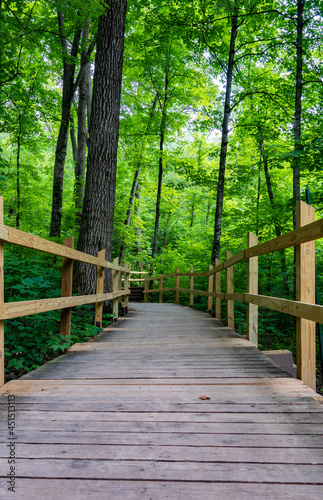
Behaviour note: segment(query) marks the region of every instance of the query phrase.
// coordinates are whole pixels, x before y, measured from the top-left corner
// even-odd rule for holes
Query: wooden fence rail
[[[96,257],[81,252],[74,249],[74,237],[69,237],[62,245],[10,227],[3,224],[3,198],[0,196],[0,386],[4,385],[4,320],[61,309],[60,334],[66,337],[71,331],[71,308],[76,306],[95,303],[95,322],[96,326],[102,327],[103,301],[113,300],[114,319],[118,320],[118,310],[119,298],[124,297],[125,314],[128,310],[129,284],[129,275],[137,271],[130,271],[129,263],[120,267],[116,258],[113,263],[105,260],[105,250],[101,250]],[[4,242],[58,256],[63,257],[61,297],[57,298],[4,303]],[[97,266],[97,281],[96,294],[80,296],[72,296],[73,260]],[[113,274],[113,292],[103,293],[104,277],[104,269],[111,269]],[[121,273],[124,273],[124,289],[121,288]]]
[[[158,293],[161,301],[163,292],[175,291],[175,303],[179,304],[179,292],[188,293],[190,298],[190,308],[194,303],[193,295],[208,296],[208,311],[211,315],[213,311],[213,301],[215,297],[215,316],[221,320],[221,300],[225,300],[227,305],[227,323],[230,328],[234,328],[234,301],[241,301],[247,303],[247,339],[258,345],[258,306],[288,314],[296,317],[297,367],[297,376],[307,385],[315,390],[316,386],[315,341],[315,322],[323,324],[323,306],[315,305],[315,251],[314,240],[318,239],[323,237],[323,219],[314,222],[314,208],[301,201],[297,205],[297,215],[298,225],[297,229],[259,245],[257,236],[248,232],[248,248],[234,255],[227,251],[225,262],[221,263],[217,260],[214,267],[209,265],[209,271],[204,273],[194,273],[192,266],[189,272],[182,273],[178,267],[175,273],[156,276],[146,276],[145,281],[145,301],[148,302],[149,293]],[[290,247],[296,247],[296,300],[290,300],[267,296],[258,295],[258,256],[285,249]],[[247,292],[234,293],[233,266],[244,260],[248,261]],[[208,290],[194,290],[194,277],[208,277]],[[180,288],[180,277],[190,277],[190,288]],[[226,270],[226,292],[221,292],[221,273]],[[175,287],[165,287],[165,279],[176,277]],[[159,289],[149,289],[150,281],[160,281]]]

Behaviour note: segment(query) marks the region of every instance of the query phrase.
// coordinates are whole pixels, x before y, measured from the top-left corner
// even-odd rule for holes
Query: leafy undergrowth
[[[59,334],[60,326],[60,311],[54,311],[11,319],[5,322],[5,378],[6,382],[21,376],[62,354],[74,343],[83,342],[95,337],[107,326],[112,323],[112,315],[106,314],[103,318],[103,328],[99,328],[94,325],[94,305],[87,305],[73,308],[72,315],[71,335],[65,338]],[[19,256],[5,255],[5,302],[45,299],[60,296],[61,292],[60,288],[61,270],[49,265],[43,258],[23,259]]]

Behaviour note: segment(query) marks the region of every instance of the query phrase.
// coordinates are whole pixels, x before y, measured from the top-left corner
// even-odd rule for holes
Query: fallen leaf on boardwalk
[[[199,399],[204,400],[208,400],[211,398],[207,396],[200,396]]]

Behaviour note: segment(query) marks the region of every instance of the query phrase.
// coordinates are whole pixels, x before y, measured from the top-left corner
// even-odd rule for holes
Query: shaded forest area
[[[193,264],[196,272],[204,272],[216,258],[224,259],[225,249],[235,253],[246,247],[247,230],[257,234],[260,243],[295,228],[295,204],[298,199],[306,201],[304,189],[309,188],[317,219],[323,216],[323,120],[323,52],[322,3],[318,0],[220,0],[210,1],[116,0],[83,2],[0,0],[0,45],[0,188],[5,204],[4,224],[59,242],[74,234],[78,249],[94,255],[104,247],[108,261],[118,256],[121,262],[159,274],[173,272],[177,266],[186,273]],[[12,377],[32,369],[68,347],[59,337],[57,312],[6,321],[6,372]],[[61,262],[51,257],[36,256],[27,250],[6,246],[5,264],[6,301],[59,296]],[[259,258],[259,294],[294,298],[294,254],[289,250]],[[287,348],[295,352],[295,327],[291,317],[260,308],[260,344],[267,349]],[[93,324],[93,309],[89,306],[73,310],[73,331],[70,343],[98,334]],[[74,293],[86,294],[94,291],[95,275],[85,266],[75,266]],[[246,291],[246,272],[242,263],[234,274],[235,291]],[[323,290],[322,242],[317,241],[316,248],[319,290]],[[246,330],[244,305],[236,303],[236,329],[242,333]],[[206,310],[206,299],[198,298],[195,306]],[[111,275],[106,273],[105,291],[111,290]],[[188,297],[181,295],[182,304],[188,305]],[[206,288],[202,278],[195,287]],[[106,323],[112,319],[107,309]]]

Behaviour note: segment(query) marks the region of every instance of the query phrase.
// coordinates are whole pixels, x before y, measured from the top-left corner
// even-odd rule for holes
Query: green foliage
[[[55,311],[12,319],[5,322],[5,371],[11,378],[19,376],[36,368],[51,359],[64,352],[73,344],[77,342],[84,342],[96,336],[102,329],[93,325],[94,315],[93,306],[89,305],[75,308],[72,312],[72,320],[71,335],[65,338],[59,335],[59,323],[60,315],[59,311]],[[19,252],[15,254],[5,251],[5,298],[6,302],[43,299],[60,296],[60,286],[61,272],[53,262],[53,258],[31,256],[31,252]],[[106,326],[111,323],[111,315],[106,314],[104,318],[104,325]]]

